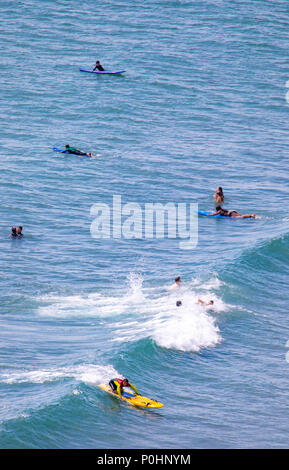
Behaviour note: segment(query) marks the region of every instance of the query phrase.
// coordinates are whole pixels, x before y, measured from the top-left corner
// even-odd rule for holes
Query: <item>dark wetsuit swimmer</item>
[[[79,150],[73,147],[71,147],[68,143],[65,147],[65,150],[61,153],[67,153],[67,152],[71,154],[81,155],[85,155],[92,156],[92,154],[90,153],[86,153]]]
[[[11,232],[10,237],[13,238],[17,238],[16,228],[14,225],[11,230]]]
[[[18,226],[17,228],[14,226],[12,226],[10,237],[13,238],[21,238],[23,237],[22,230],[22,226]]]
[[[98,69],[98,71],[104,71],[104,69],[98,60],[97,62],[96,60],[96,64],[92,71],[96,71],[94,70]]]
[[[16,230],[17,236],[18,238],[22,238],[23,237],[22,230],[22,226],[18,226]]]

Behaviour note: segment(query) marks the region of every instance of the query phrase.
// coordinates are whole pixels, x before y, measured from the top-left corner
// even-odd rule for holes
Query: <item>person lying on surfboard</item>
[[[133,389],[138,396],[139,394],[139,393],[135,386],[130,383],[127,378],[122,379],[118,378],[115,378],[110,380],[109,384],[113,392],[121,397],[121,395],[122,397],[123,387],[129,387]]]
[[[206,216],[211,216],[220,215],[225,217],[229,217],[248,218],[256,218],[256,215],[254,214],[249,214],[243,215],[239,213],[236,211],[231,211],[224,209],[221,208],[221,206],[217,206],[216,208],[216,212],[215,212],[211,214],[207,214]]]
[[[95,67],[91,70],[94,71],[97,69],[99,70],[97,71],[104,71],[104,69],[98,60],[97,59]]]
[[[72,147],[68,144],[65,145],[65,150],[61,153],[65,153],[67,152],[72,154],[81,155],[87,155],[91,157],[93,156],[92,153],[89,153],[83,152],[73,147]]]

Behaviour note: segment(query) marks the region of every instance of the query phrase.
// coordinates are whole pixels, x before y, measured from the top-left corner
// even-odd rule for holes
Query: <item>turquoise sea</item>
[[[289,447],[289,365],[286,359],[289,336],[288,305],[289,214],[288,131],[289,110],[288,79],[289,5],[287,1],[250,0],[147,0],[143,2],[128,0],[68,0],[1,0],[1,111],[0,290],[0,449],[268,448]],[[257,220],[241,220],[198,218],[198,244],[194,250],[180,250],[178,238],[98,239],[91,237],[91,207],[99,202],[111,207],[113,195],[120,195],[124,203],[198,203],[201,210],[213,210],[213,192],[222,185],[227,208],[258,215]],[[165,407],[154,411],[131,407],[98,389],[97,385],[117,376],[128,377],[143,395],[159,400]],[[98,58],[106,70],[127,70],[120,76],[101,76],[79,72],[79,67],[92,68]],[[93,158],[55,153],[52,149],[68,144],[94,154]],[[23,239],[9,238],[12,225],[23,225]],[[182,279],[182,287],[176,291],[166,290],[178,274]],[[215,301],[211,309],[196,304],[198,298]],[[180,298],[183,306],[175,307]]]

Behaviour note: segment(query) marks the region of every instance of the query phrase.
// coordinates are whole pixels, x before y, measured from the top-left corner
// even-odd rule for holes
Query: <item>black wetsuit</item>
[[[19,233],[16,232],[16,228],[12,228],[12,230],[10,236],[12,238],[22,238],[23,236],[23,234],[21,232]]]
[[[97,68],[98,70],[99,71],[104,71],[104,68],[99,64],[100,65],[96,65],[93,70],[94,72]]]
[[[72,147],[69,147],[65,149],[62,153],[66,153],[67,152],[71,154],[82,155],[86,155],[88,154],[77,149]]]

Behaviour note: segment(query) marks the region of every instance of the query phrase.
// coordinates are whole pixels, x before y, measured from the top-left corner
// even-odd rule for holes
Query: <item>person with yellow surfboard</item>
[[[139,394],[139,393],[135,386],[130,383],[127,378],[122,379],[118,378],[115,378],[110,380],[109,384],[113,392],[113,393],[118,394],[121,398],[123,391],[123,387],[129,387],[133,389],[138,396]]]
[[[134,406],[140,407],[151,408],[161,408],[165,405],[147,397],[141,396],[135,386],[130,383],[127,378],[122,379],[120,378],[114,378],[110,380],[109,384],[99,384],[98,387],[121,400],[123,400]],[[124,387],[130,387],[134,390],[130,392],[123,389]]]

